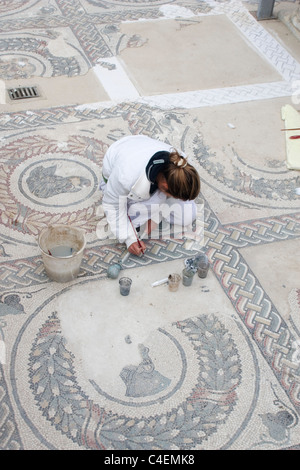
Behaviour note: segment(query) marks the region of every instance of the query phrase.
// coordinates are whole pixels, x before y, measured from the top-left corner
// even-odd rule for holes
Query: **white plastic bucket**
[[[79,272],[84,251],[86,244],[85,234],[83,230],[71,226],[59,224],[47,227],[40,233],[38,242],[47,275],[51,279],[58,282],[67,282],[76,278]]]

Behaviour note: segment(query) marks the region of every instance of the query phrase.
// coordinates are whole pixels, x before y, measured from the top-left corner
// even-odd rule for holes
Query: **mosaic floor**
[[[300,58],[299,41],[279,20],[257,21],[254,14],[258,4],[236,1],[168,0],[3,0],[0,9],[0,449],[185,450],[300,449],[300,241],[299,171],[287,169],[282,106],[289,105],[299,111]],[[183,268],[185,260],[198,252],[189,239],[148,240],[144,257],[127,259],[123,269],[133,280],[130,296],[120,297],[117,280],[107,279],[107,268],[123,254],[124,246],[113,240],[99,239],[96,228],[101,220],[101,193],[98,188],[103,156],[110,143],[128,134],[143,134],[166,141],[185,151],[199,171],[203,186],[198,203],[204,206],[204,247],[211,266],[206,279],[195,277],[192,285],[171,293],[166,285],[152,288],[151,283]],[[54,223],[70,224],[86,230],[87,244],[78,279],[62,284],[48,280],[37,243],[40,230]],[[37,85],[41,96],[29,100],[9,101],[5,88]],[[275,8],[295,8],[295,3],[281,2]]]

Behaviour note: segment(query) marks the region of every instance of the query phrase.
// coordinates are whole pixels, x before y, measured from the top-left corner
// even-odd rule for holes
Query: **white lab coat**
[[[128,216],[128,210],[135,203],[140,203],[139,206],[149,207],[148,203],[161,204],[167,200],[167,196],[159,190],[150,197],[150,190],[151,182],[148,180],[145,169],[149,161],[154,154],[159,151],[172,151],[173,147],[170,145],[148,137],[144,135],[138,135],[136,136],[127,136],[113,143],[109,148],[104,156],[102,172],[104,182],[101,182],[100,187],[103,192],[103,208],[110,228],[116,238],[121,242],[125,242],[128,247],[136,241],[136,234],[132,226]],[[148,220],[148,215],[144,220]]]

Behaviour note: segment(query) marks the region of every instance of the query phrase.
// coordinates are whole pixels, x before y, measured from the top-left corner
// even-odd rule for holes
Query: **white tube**
[[[124,256],[124,257],[120,259],[121,264],[122,263],[126,261],[129,257],[130,256],[130,252],[127,252]]]
[[[166,278],[159,280],[154,282],[154,283],[151,284],[152,287],[154,287],[164,284],[168,282],[168,278]]]

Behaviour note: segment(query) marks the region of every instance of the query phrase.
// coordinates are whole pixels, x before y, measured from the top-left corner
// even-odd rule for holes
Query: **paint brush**
[[[144,254],[144,249],[143,251],[142,246],[138,236],[135,228],[129,215],[128,214],[128,218],[131,224],[137,240],[139,246],[141,250],[142,254]]]
[[[300,128],[283,128],[285,129],[281,129],[281,131],[289,131],[300,130]]]

